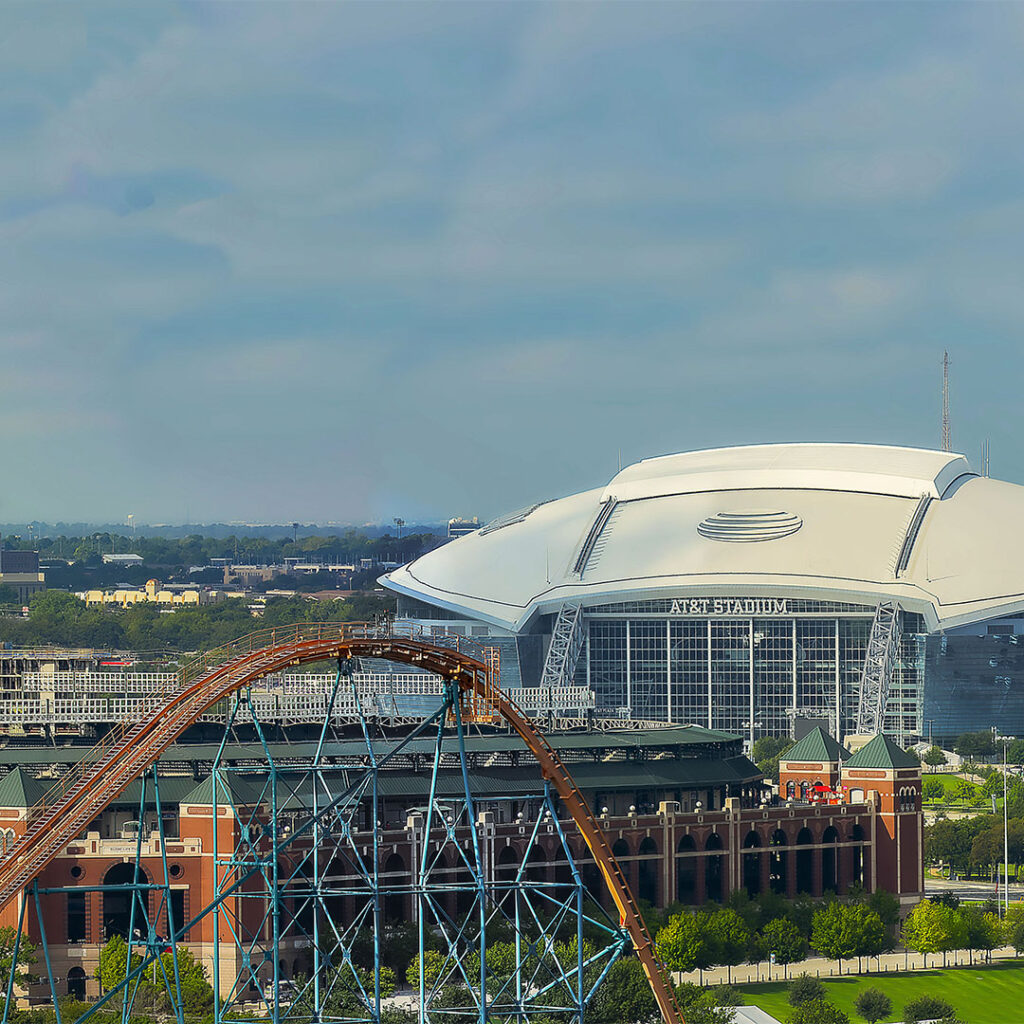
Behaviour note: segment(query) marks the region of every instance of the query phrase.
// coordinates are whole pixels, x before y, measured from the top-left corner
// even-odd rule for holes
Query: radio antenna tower
[[[952,450],[951,445],[950,413],[949,406],[949,360],[948,351],[944,350],[943,359],[942,415],[942,450],[948,452]]]

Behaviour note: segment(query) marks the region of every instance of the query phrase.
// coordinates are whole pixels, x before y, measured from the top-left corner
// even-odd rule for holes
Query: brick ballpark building
[[[894,743],[879,735],[853,757],[820,731],[805,737],[782,761],[780,800],[742,752],[741,737],[693,726],[610,733],[578,732],[550,736],[594,811],[637,897],[658,906],[726,899],[735,890],[786,895],[844,893],[852,883],[889,891],[907,903],[922,897],[920,771]],[[142,881],[163,885],[165,857],[172,912],[177,922],[190,919],[211,902],[214,890],[214,792],[204,768],[213,753],[207,745],[177,746],[163,759],[161,781],[162,841],[155,804],[148,805],[139,823],[140,789],[137,783],[39,876],[40,888],[72,887],[69,892],[44,896],[44,927],[61,990],[88,998],[99,994],[95,973],[100,948],[112,935],[127,935],[131,918],[130,894],[116,887],[132,881],[137,845],[141,850]],[[539,848],[527,853],[540,802],[538,772],[523,744],[512,735],[494,734],[467,738],[485,874],[498,881],[511,878],[526,859],[528,878],[569,882],[571,876],[553,824],[542,824]],[[382,771],[378,867],[385,877],[406,885],[422,845],[438,839],[423,834],[422,807],[427,798],[431,770],[414,744],[395,770]],[[265,774],[254,746],[231,747],[228,759],[245,768],[217,787],[216,849],[222,859],[243,844],[242,828],[252,814],[269,825]],[[0,835],[6,847],[23,830],[27,811],[51,782],[34,776],[28,764],[14,768],[0,783]],[[231,898],[219,918],[221,990],[236,978],[240,969],[228,922],[256,937],[266,925],[258,900]],[[212,914],[196,925],[186,940],[213,978],[214,920]],[[585,885],[604,901],[602,880],[570,822],[566,830]],[[277,828],[293,828],[307,815],[299,796],[282,788],[278,795]],[[279,965],[284,978],[310,973],[308,947],[296,942]],[[407,894],[387,896],[383,913],[394,920],[415,921],[416,906]],[[339,741],[329,751],[340,773],[358,766],[360,743]],[[456,802],[463,786],[457,769],[441,768],[437,801]],[[150,892],[148,910],[157,936],[169,933],[160,891]],[[331,916],[344,924],[357,913],[356,897],[343,896],[327,906]],[[302,757],[302,744],[277,745],[274,758]],[[373,818],[368,812],[356,833],[371,848]],[[27,930],[37,942],[41,929],[30,906]],[[15,925],[19,907],[12,903],[0,923]],[[45,751],[48,758],[72,757],[74,748]],[[441,868],[458,882],[461,868],[454,861]],[[43,1001],[49,994],[39,987],[29,995]]]

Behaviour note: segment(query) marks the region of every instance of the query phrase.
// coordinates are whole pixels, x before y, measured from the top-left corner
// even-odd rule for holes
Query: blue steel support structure
[[[385,737],[381,717],[362,703],[348,661],[341,660],[313,758],[280,762],[274,757],[251,690],[235,694],[210,777],[214,869],[213,898],[187,920],[176,920],[164,836],[157,766],[142,783],[133,881],[124,886],[131,904],[124,977],[75,1021],[82,1024],[101,1008],[118,1007],[127,1024],[143,993],[181,1024],[192,1017],[183,999],[178,951],[202,920],[212,916],[217,937],[206,971],[217,992],[214,1024],[240,1024],[254,1013],[276,1024],[380,1024],[382,1011],[394,1000],[393,980],[384,964],[395,905],[412,912],[419,964],[412,992],[400,997],[423,1024],[440,1019],[524,1024],[541,1015],[581,1024],[589,1004],[612,964],[630,948],[630,938],[586,889],[550,783],[539,781],[515,796],[487,797],[489,806],[529,798],[539,810],[531,823],[518,818],[525,845],[512,872],[497,863],[492,813],[481,813],[465,742],[467,727],[456,683],[408,716],[417,719],[402,738]],[[380,780],[413,741],[433,737],[428,801],[409,814],[406,832],[413,852],[407,876],[382,866]],[[366,750],[361,767],[340,772],[328,759],[337,698],[346,687],[354,701]],[[257,771],[230,762],[229,736],[242,725],[254,730],[266,764]],[[151,884],[142,869],[144,824],[153,801],[163,883]],[[54,1000],[59,996],[45,935],[39,933]],[[568,866],[568,874],[552,879],[546,864],[555,852]],[[33,891],[40,928],[39,898],[84,889],[77,887]],[[438,781],[455,760],[460,787],[453,792],[449,770],[443,795]],[[8,998],[0,1024],[6,1024],[13,1000]]]

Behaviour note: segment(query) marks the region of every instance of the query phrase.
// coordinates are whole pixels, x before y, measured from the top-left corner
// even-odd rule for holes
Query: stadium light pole
[[[1004,917],[1008,914],[1009,906],[1008,854],[1008,784],[1008,775],[1007,752],[1008,742],[1014,738],[997,734],[995,738],[1003,744],[1003,766],[1004,788],[1003,814],[1004,820]]]

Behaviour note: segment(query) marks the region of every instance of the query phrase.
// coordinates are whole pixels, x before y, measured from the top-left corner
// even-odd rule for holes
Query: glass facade
[[[818,721],[833,734],[847,735],[855,730],[860,681],[874,613],[870,607],[804,600],[729,599],[701,602],[662,600],[599,606],[587,610],[587,642],[576,679],[594,687],[599,713],[697,724],[750,737],[792,734],[794,717]],[[923,626],[917,616],[904,614],[900,657],[890,687],[884,728],[903,743],[923,734],[922,685],[925,669]],[[708,610],[750,608],[766,614],[746,617],[692,616],[677,614],[695,607]]]
[[[986,730],[995,725],[1002,735],[1024,736],[1024,636],[1015,634],[1013,625],[1002,625],[999,633],[980,635],[932,634],[921,644],[928,680],[924,710],[924,736],[948,743],[964,732]]]

